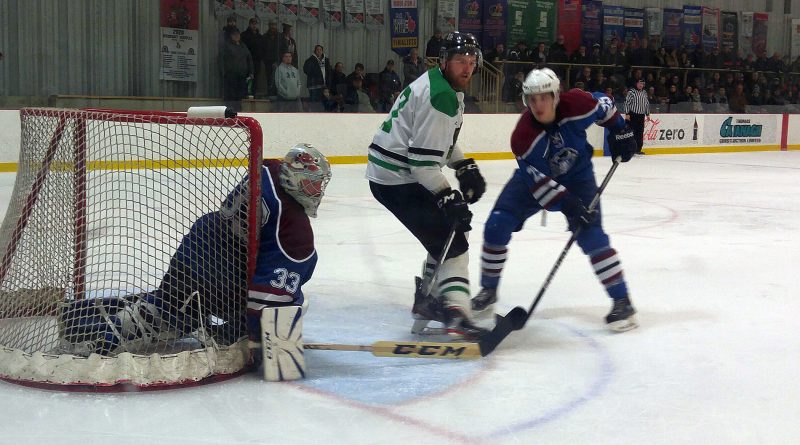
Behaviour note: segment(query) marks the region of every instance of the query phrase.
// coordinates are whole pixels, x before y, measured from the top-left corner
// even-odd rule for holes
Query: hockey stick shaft
[[[374,356],[383,357],[414,358],[457,359],[463,360],[480,358],[482,355],[478,344],[469,342],[431,342],[401,341],[378,341],[370,345],[325,344],[321,343],[305,344],[303,349],[318,350],[325,350],[371,352]]]
[[[456,229],[454,225],[451,229],[440,254],[436,260],[437,262],[432,272],[430,277],[426,277],[422,285],[422,290],[424,295],[428,295],[431,291],[442,265],[446,258],[456,234]]]

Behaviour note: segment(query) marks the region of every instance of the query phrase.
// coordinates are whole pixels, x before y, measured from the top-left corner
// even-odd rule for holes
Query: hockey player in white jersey
[[[487,186],[473,159],[465,158],[456,143],[463,122],[464,96],[463,91],[482,62],[481,48],[472,34],[457,32],[448,33],[443,42],[438,66],[429,70],[404,89],[394,104],[388,116],[376,133],[369,147],[366,176],[373,196],[399,219],[422,244],[428,253],[422,277],[430,279],[452,229],[457,233],[438,272],[430,295],[425,294],[419,278],[412,313],[415,319],[415,330],[427,323],[419,320],[433,320],[444,323],[448,333],[458,337],[476,339],[486,332],[472,324],[468,273],[468,245],[466,233],[470,230],[471,214],[467,205],[479,201]],[[454,190],[442,172],[445,165],[455,170],[460,190]]]

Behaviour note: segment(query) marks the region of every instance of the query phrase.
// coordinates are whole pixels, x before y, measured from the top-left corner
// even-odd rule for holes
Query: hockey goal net
[[[70,385],[74,388],[155,387],[190,384],[206,379],[235,375],[247,364],[244,316],[247,279],[254,266],[256,247],[256,203],[259,197],[262,138],[260,125],[252,118],[198,118],[179,113],[100,110],[22,109],[21,114],[21,151],[14,189],[0,232],[0,379],[35,386]],[[222,263],[228,268],[215,279],[225,281],[208,286],[207,277],[195,277],[196,264],[185,265],[170,277],[168,298],[163,297],[167,271],[175,269],[176,254],[193,225],[205,215],[216,215],[232,190],[243,190],[238,235],[223,231],[202,239],[201,257],[191,257],[194,263],[208,262],[206,269]]]

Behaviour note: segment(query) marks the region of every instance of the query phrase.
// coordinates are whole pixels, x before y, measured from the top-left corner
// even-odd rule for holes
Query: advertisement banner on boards
[[[402,57],[408,55],[411,49],[419,47],[418,29],[417,24],[419,21],[417,4],[417,0],[391,0],[390,6],[391,34],[391,46],[393,51]]]
[[[720,9],[707,7],[703,6],[701,15],[702,17],[702,44],[703,48],[706,52],[710,52],[715,48],[719,48],[719,43],[720,35],[719,31],[720,25]]]
[[[725,114],[704,115],[702,133],[703,145],[772,145],[779,144],[780,138],[778,123],[778,116],[754,114],[743,115]]]
[[[483,7],[483,34],[481,44],[485,51],[491,48],[494,48],[496,44],[501,43],[506,44],[507,15],[508,7],[507,0],[496,0],[489,2],[484,2]]]
[[[663,147],[690,146],[699,145],[700,141],[699,129],[700,125],[696,116],[691,114],[659,114],[651,116],[651,120],[644,125],[643,143],[644,147]]]
[[[609,47],[612,40],[616,39],[618,44],[623,41],[624,33],[624,8],[617,6],[603,5],[603,48],[605,49]]]
[[[701,26],[702,28],[701,6],[684,5],[683,14],[683,18],[681,27],[682,33],[682,39],[681,44],[690,50],[694,50],[697,46],[701,44]]]
[[[563,35],[565,39],[564,44],[568,54],[572,54],[581,44],[581,18],[582,13],[580,0],[565,0],[559,3],[558,8],[557,30],[559,35]],[[587,47],[591,50],[591,45]]]
[[[602,2],[595,0],[584,0],[582,3],[582,20],[581,33],[582,43],[590,49],[594,43],[598,43],[602,45]]]

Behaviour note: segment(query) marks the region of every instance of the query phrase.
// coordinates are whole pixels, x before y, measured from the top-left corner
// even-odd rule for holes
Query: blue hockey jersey
[[[585,180],[594,176],[591,160],[593,148],[587,141],[586,129],[594,123],[614,130],[624,128],[625,122],[610,99],[602,93],[589,93],[576,88],[560,94],[554,123],[547,125],[540,124],[533,116],[529,108],[523,111],[511,137],[511,148],[517,160],[525,181],[532,187],[544,177],[549,177],[561,183]]]

